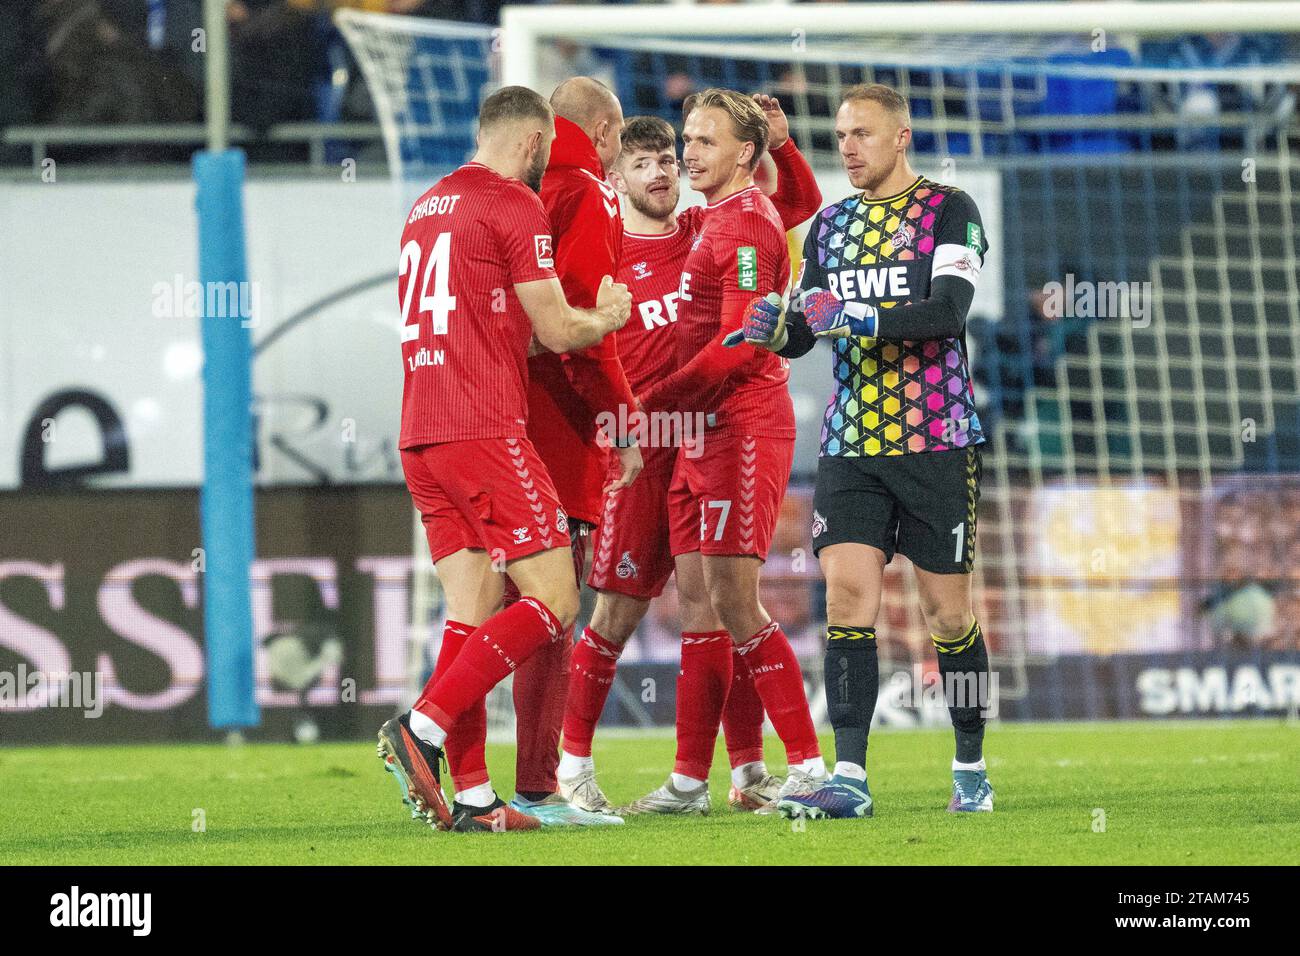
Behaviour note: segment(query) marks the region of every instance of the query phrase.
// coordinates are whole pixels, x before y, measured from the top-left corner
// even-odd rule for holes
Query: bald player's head
[[[542,178],[550,157],[551,145],[555,135],[553,110],[545,99],[533,90],[520,86],[507,86],[495,92],[484,101],[480,109],[477,158],[506,175],[520,179],[536,191],[540,190]]]
[[[549,102],[556,115],[569,120],[582,129],[595,148],[604,168],[607,172],[617,160],[621,147],[620,135],[623,125],[623,113],[618,98],[606,85],[591,77],[581,76],[568,79],[555,88]]]

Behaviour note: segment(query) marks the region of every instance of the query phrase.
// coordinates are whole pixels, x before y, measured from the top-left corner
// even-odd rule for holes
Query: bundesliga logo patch
[[[552,236],[548,235],[535,235],[534,239],[536,259],[539,268],[554,268]]]

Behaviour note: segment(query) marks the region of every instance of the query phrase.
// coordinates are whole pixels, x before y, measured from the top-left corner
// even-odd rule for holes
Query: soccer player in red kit
[[[589,531],[598,522],[608,462],[613,462],[608,484],[613,490],[628,487],[643,469],[640,449],[613,432],[604,437],[618,445],[611,454],[598,442],[596,417],[632,406],[634,396],[620,361],[613,335],[587,349],[564,355],[543,352],[530,359],[529,435],[552,476],[567,517],[574,548],[575,579],[581,586]],[[605,177],[621,150],[622,108],[617,96],[598,80],[578,75],[558,85],[549,99],[556,116],[556,137],[540,191],[556,242],[556,271],[568,300],[579,307],[593,304],[603,275],[615,275],[624,237],[617,196]],[[557,770],[573,634],[566,634],[565,640],[545,649],[518,670],[513,688],[517,727],[516,808],[538,817],[546,825],[589,825],[608,821],[572,806],[558,793]],[[507,601],[514,598],[507,584]]]
[[[451,828],[454,817],[443,796],[439,767],[448,733],[460,716],[482,701],[493,687],[541,647],[561,640],[579,611],[570,548],[554,486],[527,436],[527,355],[533,339],[554,353],[587,347],[626,323],[631,304],[625,288],[605,278],[594,309],[570,307],[555,273],[550,227],[537,192],[554,136],[554,114],[544,98],[517,85],[491,94],[480,108],[477,152],[472,160],[440,180],[413,205],[403,232],[398,270],[404,371],[400,448],[408,487],[426,528],[432,559],[445,592],[450,627],[467,632],[452,661],[429,681],[412,709],[386,722],[379,732],[378,753],[400,784],[404,801],[437,828]],[[461,808],[463,817],[486,829],[536,828],[538,821],[513,811],[495,797],[487,806]],[[523,597],[501,612],[501,577],[492,566],[499,557]]]
[[[594,305],[604,276],[615,273],[623,231],[615,192],[605,181],[605,169],[618,156],[623,115],[617,96],[597,80],[577,76],[557,86],[549,102],[555,112],[556,136],[539,191],[554,237],[554,267],[568,302],[580,307]],[[588,348],[563,355],[540,349],[528,361],[528,435],[555,486],[564,525],[572,543],[575,583],[580,587],[586,556],[587,529],[598,519],[608,454],[596,439],[598,413],[631,407],[634,400],[611,337]],[[567,687],[572,634],[543,648],[516,670],[513,686],[517,733],[515,797],[511,806],[547,825],[597,825],[622,821],[571,807],[557,792],[556,769]],[[448,739],[447,755],[459,805],[474,806],[495,798],[485,765],[486,708],[479,704],[463,717]],[[610,483],[613,488],[627,487],[642,469],[641,455],[635,445],[624,443],[612,457],[616,464]],[[447,632],[437,665],[443,668],[464,638],[460,633]],[[518,600],[519,590],[507,578],[504,599],[507,606]]]
[[[674,569],[668,537],[667,494],[678,450],[665,431],[651,427],[648,447],[643,441],[644,471],[633,486],[606,494],[589,583],[599,592],[593,617],[574,650],[559,776],[561,791],[574,805],[593,811],[609,811],[610,805],[596,782],[590,743],[614,678],[618,656]],[[681,271],[705,210],[697,205],[676,213],[680,192],[674,130],[665,120],[648,116],[629,119],[623,133],[623,151],[610,177],[624,200],[624,254],[617,277],[633,294],[633,317],[614,337],[632,388],[641,391],[679,367],[674,338]],[[678,592],[683,634],[683,656],[678,685],[679,730],[692,733],[698,722],[690,712],[713,697],[726,696],[722,717],[732,769],[731,805],[736,809],[754,809],[772,800],[783,781],[768,774],[762,758],[763,710],[747,666],[733,661],[730,691],[713,664],[720,649],[732,653],[733,643],[714,613],[701,579],[679,578]],[[819,209],[820,193],[811,169],[790,139],[786,117],[774,97],[754,96],[768,118],[771,149],[763,161],[777,177],[771,197],[786,228],[795,227]],[[696,800],[643,808],[653,812],[702,813],[709,809],[706,790]]]
[[[790,770],[778,797],[811,788],[827,778],[797,660],[780,625],[769,617],[759,598],[759,581],[792,465],[795,423],[788,387],[788,363],[768,351],[728,349],[722,340],[741,327],[745,310],[754,299],[786,290],[791,277],[785,232],[773,204],[753,182],[753,171],[769,141],[768,121],[756,100],[735,91],[710,89],[687,101],[682,156],[690,184],[709,201],[680,276],[676,345],[681,366],[639,395],[644,410],[713,414],[715,424],[679,451],[669,495],[670,539],[679,585],[688,578],[700,581],[717,616],[753,677],[761,701],[786,749]],[[677,763],[669,780],[644,801],[686,803],[708,788],[705,777],[724,700],[711,697],[692,715],[698,726],[679,730]],[[714,654],[716,671],[729,674],[734,655],[729,647]],[[757,812],[776,813],[776,799]]]

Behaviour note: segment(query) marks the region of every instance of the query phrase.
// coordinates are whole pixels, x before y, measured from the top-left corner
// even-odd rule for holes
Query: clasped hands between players
[[[519,284],[515,287],[521,302],[533,323],[534,330],[528,353],[530,357],[543,351],[566,352],[584,348],[600,341],[606,335],[619,330],[626,324],[631,312],[632,297],[627,286],[607,275],[602,278],[594,310],[569,307],[558,279]],[[634,444],[619,444],[613,449],[620,461],[620,476],[602,489],[604,493],[628,487],[644,468],[644,462],[640,449]],[[567,323],[561,319],[566,309],[569,313]]]
[[[781,294],[775,291],[753,299],[746,308],[740,328],[728,334],[722,342],[728,347],[736,347],[741,341],[778,353],[788,342],[787,313],[800,315],[814,336],[826,338],[875,337],[878,329],[878,310],[872,306],[857,302],[843,303],[830,291],[815,287],[807,290],[794,290],[787,310]]]

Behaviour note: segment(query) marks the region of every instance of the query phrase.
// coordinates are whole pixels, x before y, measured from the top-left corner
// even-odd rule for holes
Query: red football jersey
[[[628,322],[616,334],[617,350],[633,392],[639,393],[679,366],[675,340],[675,327],[678,320],[678,299],[682,268],[694,237],[691,227],[693,218],[682,213],[673,232],[659,235],[647,235],[625,232],[617,281],[626,285],[632,297],[631,315]]]
[[[532,326],[514,290],[514,284],[555,277],[551,230],[540,198],[519,180],[505,178],[480,163],[468,163],[441,179],[413,205],[403,230],[399,266],[399,304],[402,311],[401,344],[405,375],[399,448],[449,441],[525,436],[527,413],[527,353]]]
[[[679,291],[677,340],[678,364],[684,366],[721,334],[739,327],[739,314],[748,300],[775,291],[784,293],[791,275],[786,232],[772,203],[757,186],[751,186],[703,208],[701,226],[684,263]],[[787,387],[789,362],[766,350],[744,345],[727,357],[738,365],[708,396],[699,396],[692,411],[717,411],[717,434],[739,434],[772,437],[795,437],[793,408]]]

